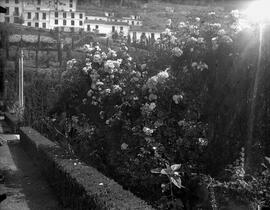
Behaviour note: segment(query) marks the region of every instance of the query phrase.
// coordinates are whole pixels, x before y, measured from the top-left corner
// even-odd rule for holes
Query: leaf
[[[158,168],[154,169],[151,169],[151,173],[159,173],[157,174],[162,173],[160,172],[164,169]]]
[[[268,162],[270,165],[270,158],[269,157],[265,157],[265,158]]]
[[[175,165],[171,165],[171,169],[174,171],[175,171],[181,168],[181,164],[173,164]]]
[[[181,189],[182,187],[183,189],[181,178],[178,176],[171,176],[170,179],[174,185]]]
[[[161,174],[168,175],[168,173],[166,169],[162,169],[161,172]]]

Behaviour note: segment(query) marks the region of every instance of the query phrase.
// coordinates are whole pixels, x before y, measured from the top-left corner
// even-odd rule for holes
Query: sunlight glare
[[[259,0],[251,3],[245,12],[245,13],[251,21],[259,22],[260,23],[264,23],[270,21],[270,11],[269,13],[270,5],[270,0]]]

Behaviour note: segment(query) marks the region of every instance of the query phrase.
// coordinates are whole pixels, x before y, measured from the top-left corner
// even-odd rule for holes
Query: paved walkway
[[[0,147],[0,172],[4,175],[5,179],[4,183],[0,183],[0,194],[5,193],[8,195],[7,199],[0,203],[0,209],[3,210],[61,210],[66,209],[59,205],[56,197],[42,176],[40,172],[36,166],[32,162],[30,157],[25,153],[20,144],[18,140],[10,140],[15,139],[19,136],[13,136],[4,135],[0,133],[0,137],[1,137],[8,141],[1,146]],[[8,127],[5,125],[4,121],[0,121],[0,131],[5,132]]]

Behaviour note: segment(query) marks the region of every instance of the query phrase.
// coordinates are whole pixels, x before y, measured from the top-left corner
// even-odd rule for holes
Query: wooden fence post
[[[8,31],[6,31],[5,36],[5,42],[6,54],[6,58],[9,59],[9,35]]]
[[[38,56],[39,52],[40,44],[40,32],[39,30],[38,37],[38,41],[36,47],[36,68],[38,68],[39,60]]]
[[[23,51],[21,48],[20,52],[19,61],[19,103],[20,113],[20,117],[24,116],[23,115],[24,107],[24,92],[23,94],[24,89],[23,72]]]

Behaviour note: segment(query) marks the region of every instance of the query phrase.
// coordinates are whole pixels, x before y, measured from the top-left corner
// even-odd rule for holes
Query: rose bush
[[[241,147],[245,145],[246,127],[248,112],[246,105],[256,64],[256,53],[248,50],[257,45],[258,41],[253,37],[257,30],[247,24],[236,11],[229,14],[217,14],[213,12],[196,17],[188,17],[187,21],[176,24],[172,24],[171,29],[167,29],[151,48],[151,58],[135,62],[129,54],[129,48],[123,43],[117,52],[111,49],[103,52],[98,44],[84,46],[85,56],[82,60],[72,60],[68,61],[66,70],[62,73],[62,95],[55,109],[51,111],[52,115],[50,123],[63,133],[75,150],[82,158],[122,184],[126,188],[149,201],[157,207],[163,209],[200,207],[206,209],[210,208],[217,209],[217,202],[214,190],[214,186],[224,186],[233,190],[235,186],[223,184],[215,185],[213,179],[209,178],[208,174],[222,179],[221,174],[226,165],[236,158]],[[170,168],[173,163],[182,163],[180,167],[165,174],[170,177],[169,181],[177,184],[176,186],[166,187],[167,179],[149,172],[155,168],[168,168],[158,170],[161,174]],[[245,46],[247,40],[253,39],[249,46]],[[253,187],[260,185],[252,182]]]

